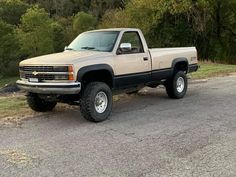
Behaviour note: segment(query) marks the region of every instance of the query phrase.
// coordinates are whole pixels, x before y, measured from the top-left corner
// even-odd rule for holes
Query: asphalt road
[[[203,177],[209,176],[236,177],[236,76],[229,77],[215,78],[205,82],[191,84],[187,96],[181,100],[172,100],[167,97],[163,89],[152,89],[133,96],[124,97],[120,100],[115,102],[112,116],[108,121],[97,124],[88,122],[82,118],[78,110],[74,109],[61,112],[55,112],[46,116],[38,117],[24,121],[21,126],[0,127],[0,177],[20,176],[35,177],[69,176],[73,177],[84,176],[114,177],[118,176],[143,177],[166,177],[179,176],[186,177],[190,176]]]

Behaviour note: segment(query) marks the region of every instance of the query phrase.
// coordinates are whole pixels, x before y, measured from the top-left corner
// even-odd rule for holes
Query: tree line
[[[139,28],[143,31],[148,43],[149,47],[174,47],[197,46],[201,59],[227,63],[236,63],[236,0],[228,0],[226,1],[218,0],[117,0],[49,0],[0,0],[0,76],[12,76],[17,74],[18,70],[18,64],[21,60],[32,57],[57,52],[61,52],[76,36],[84,31],[100,28],[119,27],[134,27]]]

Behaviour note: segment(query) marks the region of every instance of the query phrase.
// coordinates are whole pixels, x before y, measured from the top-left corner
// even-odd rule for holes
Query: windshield
[[[111,52],[113,49],[117,38],[119,33],[118,31],[110,31],[106,32],[102,31],[104,32],[89,32],[80,34],[68,47],[66,50],[70,50],[79,51],[89,50],[105,52]]]

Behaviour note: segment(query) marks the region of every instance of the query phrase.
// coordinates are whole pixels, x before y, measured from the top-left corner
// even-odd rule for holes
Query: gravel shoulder
[[[172,100],[167,97],[163,88],[155,89],[144,89],[139,95],[122,96],[116,100],[111,118],[105,122],[97,124],[88,122],[82,118],[77,108],[66,108],[62,111],[56,111],[50,114],[38,115],[32,119],[25,120],[19,126],[0,124],[0,176],[36,176],[115,176],[148,177],[197,176],[209,176],[232,177],[236,176],[236,75],[224,77],[213,78],[203,82],[192,83],[185,98],[181,100]]]

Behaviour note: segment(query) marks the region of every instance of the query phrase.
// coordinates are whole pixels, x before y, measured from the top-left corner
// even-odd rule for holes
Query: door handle
[[[143,59],[144,61],[148,61],[148,57],[144,57]]]

